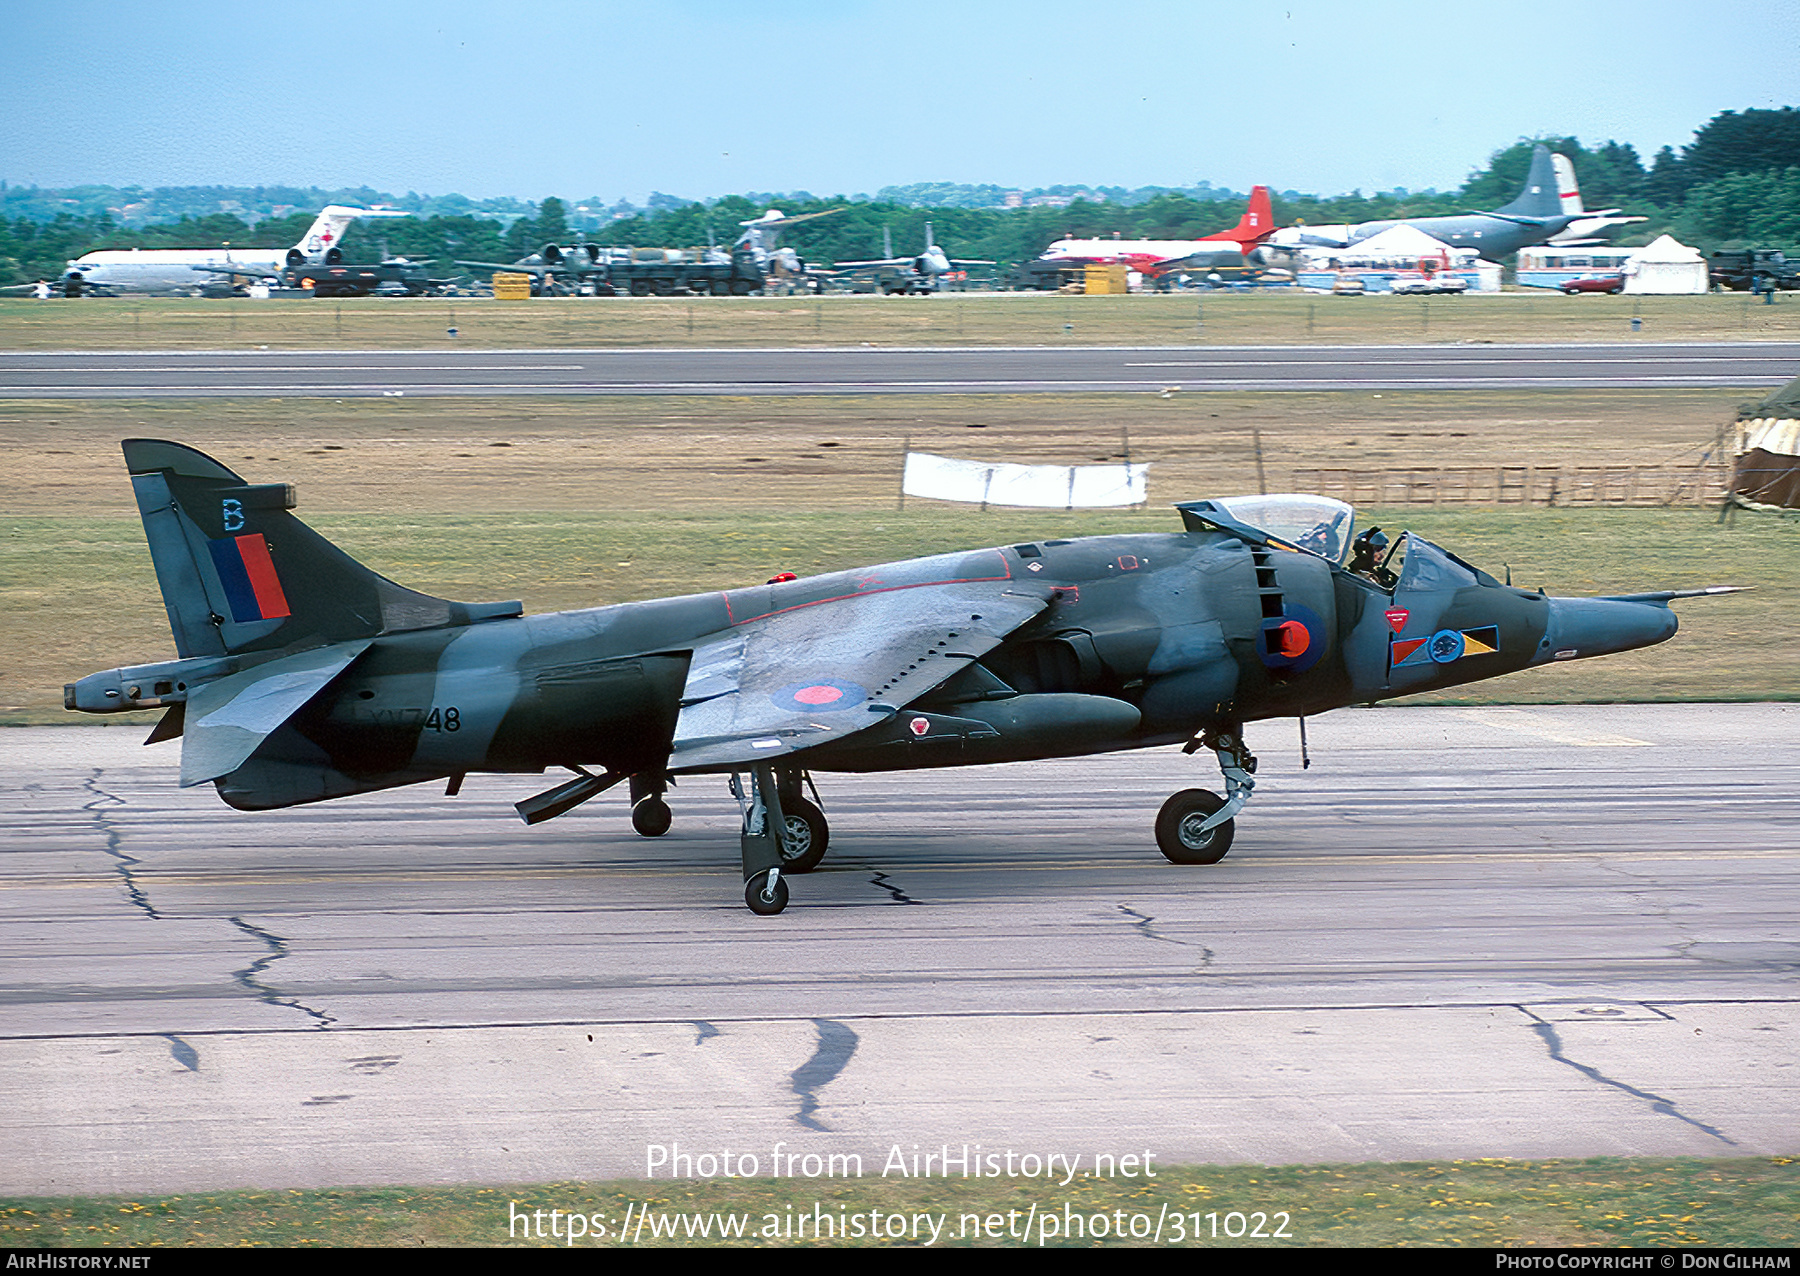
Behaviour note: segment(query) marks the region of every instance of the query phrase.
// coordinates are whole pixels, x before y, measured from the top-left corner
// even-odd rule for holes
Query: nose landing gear
[[[1241,728],[1234,725],[1216,730],[1209,729],[1188,742],[1183,751],[1191,754],[1203,746],[1214,750],[1227,786],[1226,798],[1203,789],[1182,790],[1168,799],[1159,812],[1155,825],[1158,847],[1167,859],[1178,864],[1212,864],[1226,856],[1234,836],[1234,817],[1245,805],[1254,791],[1257,761],[1242,739]]]

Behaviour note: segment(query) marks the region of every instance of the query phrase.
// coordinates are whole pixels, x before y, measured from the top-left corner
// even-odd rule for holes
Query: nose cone
[[[1537,664],[1615,653],[1661,643],[1676,634],[1679,620],[1667,605],[1602,599],[1551,598],[1548,626],[1532,663]]]

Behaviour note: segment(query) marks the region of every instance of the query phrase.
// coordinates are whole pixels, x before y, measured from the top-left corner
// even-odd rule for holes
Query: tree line
[[[1800,109],[1723,112],[1704,125],[1680,152],[1665,146],[1646,164],[1631,145],[1610,140],[1590,148],[1574,137],[1526,138],[1498,152],[1455,193],[1358,193],[1326,198],[1281,191],[1272,198],[1276,223],[1339,224],[1495,208],[1519,194],[1538,140],[1572,159],[1588,209],[1619,207],[1649,219],[1618,234],[1616,243],[1637,245],[1666,232],[1702,249],[1800,246]],[[1077,200],[1065,207],[994,208],[922,207],[896,202],[807,197],[781,205],[788,214],[832,211],[832,215],[792,227],[784,240],[811,262],[883,258],[888,236],[897,255],[922,251],[927,233],[952,256],[1013,263],[1037,257],[1051,241],[1065,236],[1186,239],[1231,228],[1243,212],[1242,202],[1166,192],[1137,203]],[[127,229],[103,212],[63,212],[50,219],[0,216],[0,284],[59,276],[66,262],[96,249],[214,246],[283,247],[296,243],[314,218],[310,212],[261,219],[253,225],[228,212],[182,217],[178,221]],[[568,205],[553,196],[509,224],[473,213],[449,212],[353,225],[340,245],[349,261],[374,262],[386,252],[435,260],[442,273],[455,273],[454,260],[509,262],[551,243],[571,242]],[[745,196],[730,196],[707,203],[660,201],[661,207],[609,223],[586,236],[598,244],[669,247],[728,246],[768,204]],[[445,197],[434,206],[455,209],[457,197]]]

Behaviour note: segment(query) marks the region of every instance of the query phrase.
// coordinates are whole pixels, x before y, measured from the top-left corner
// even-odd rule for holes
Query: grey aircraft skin
[[[1395,226],[1409,225],[1453,247],[1477,249],[1483,258],[1496,261],[1522,248],[1544,243],[1588,214],[1563,214],[1550,150],[1541,144],[1536,147],[1524,189],[1514,201],[1493,211],[1443,216],[1374,221],[1347,226],[1289,227],[1278,230],[1270,237],[1270,246],[1279,250],[1307,247],[1347,248]]]
[[[745,812],[741,846],[746,902],[758,914],[782,911],[791,875],[817,866],[830,834],[822,811],[801,793],[815,772],[867,772],[1040,759],[1179,743],[1216,753],[1228,796],[1191,788],[1171,797],[1155,820],[1158,847],[1176,863],[1216,863],[1255,784],[1244,722],[1299,716],[1661,642],[1677,631],[1670,600],[1720,589],[1561,599],[1503,584],[1427,541],[1406,535],[1382,561],[1371,528],[1352,544],[1353,510],[1323,497],[1252,497],[1178,505],[1184,530],[1014,544],[711,593],[527,616],[518,602],[462,604],[411,591],[361,566],[295,517],[291,486],[249,483],[213,458],[178,443],[133,438],[122,445],[180,658],[92,674],[64,688],[67,708],[97,713],[163,708],[148,743],[182,736],[181,785],[212,783],[228,805],[253,812],[433,780],[454,794],[468,773],[570,771],[574,778],[516,805],[528,824],[559,815],[616,784],[629,780],[634,828],[655,837],[670,827],[665,790],[674,776],[726,772]]]

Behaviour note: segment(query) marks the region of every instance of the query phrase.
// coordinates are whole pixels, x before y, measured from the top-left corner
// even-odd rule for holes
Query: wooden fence
[[[1294,470],[1292,490],[1333,497],[1354,505],[1377,506],[1416,505],[1532,505],[1566,507],[1650,507],[1718,505],[1725,494],[1725,476],[1716,463],[1690,464],[1683,466],[1605,465],[1587,466],[1487,466],[1393,469],[1311,468]]]

